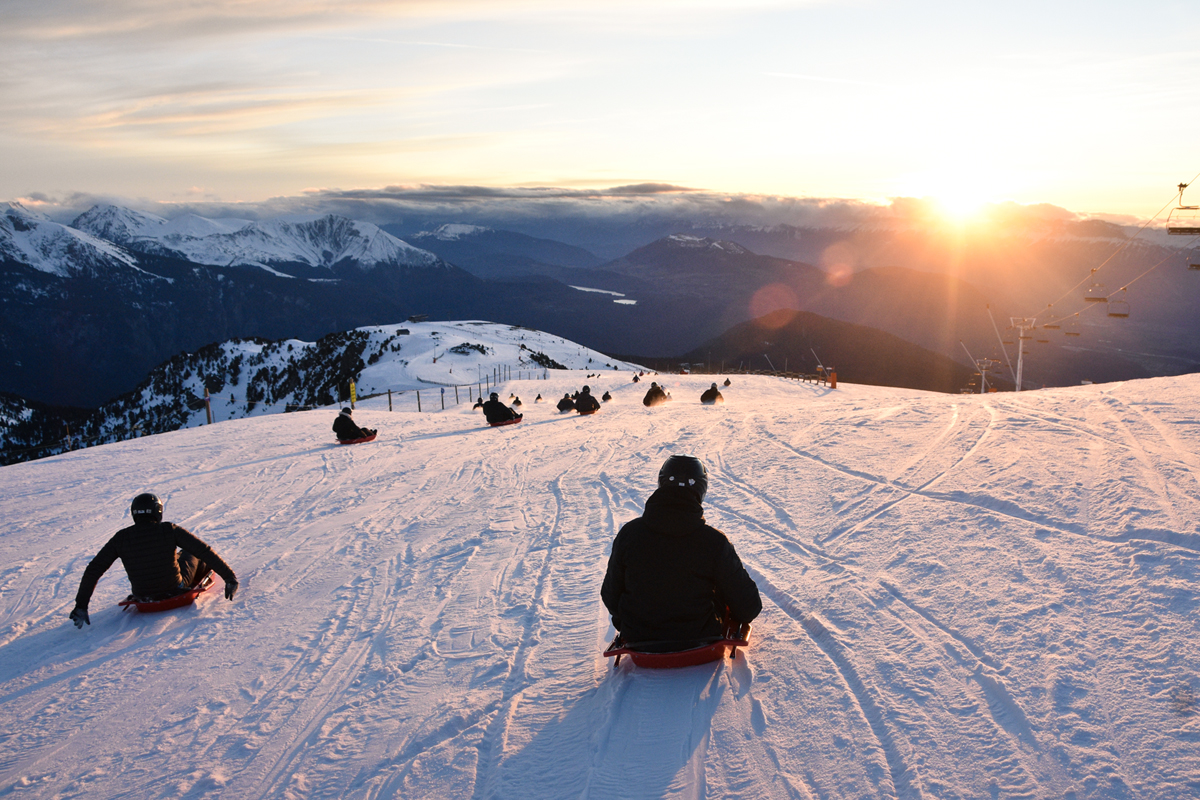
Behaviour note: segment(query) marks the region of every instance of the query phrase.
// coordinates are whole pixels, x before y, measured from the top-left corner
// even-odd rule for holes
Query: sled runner
[[[734,658],[738,647],[748,647],[751,627],[750,622],[739,625],[729,623],[720,638],[687,649],[664,652],[648,652],[641,648],[650,647],[656,650],[665,645],[677,644],[672,642],[638,642],[626,644],[618,634],[604,652],[604,657],[615,657],[614,670],[618,667],[622,655],[628,655],[635,665],[645,668],[674,668],[704,664],[720,659],[724,656],[727,648],[732,647],[728,657]]]
[[[524,415],[522,415],[512,419],[488,423],[492,427],[498,427],[510,425],[518,423],[522,421]]]
[[[377,435],[377,431],[367,436],[354,439],[343,440],[339,439],[337,443],[346,445],[351,444],[364,443],[374,441]]]
[[[193,604],[198,596],[210,588],[213,582],[213,576],[210,572],[196,585],[177,595],[162,600],[154,601],[139,600],[132,595],[117,604],[125,610],[132,606],[142,613],[160,612],[179,608]]]

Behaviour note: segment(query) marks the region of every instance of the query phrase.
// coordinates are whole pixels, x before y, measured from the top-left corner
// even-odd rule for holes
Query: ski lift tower
[[[975,361],[980,379],[980,395],[988,392],[988,376],[989,372],[1000,366],[1000,361],[989,358],[982,358]]]
[[[1014,318],[1010,318],[1011,327],[1018,332],[1017,342],[1018,350],[1017,370],[1015,380],[1015,391],[1020,392],[1022,388],[1023,368],[1023,359],[1025,342],[1033,338],[1032,332],[1036,326],[1036,318]]]

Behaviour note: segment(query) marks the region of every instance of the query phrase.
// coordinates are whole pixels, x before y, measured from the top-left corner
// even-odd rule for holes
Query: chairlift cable
[[[1152,217],[1147,220],[1138,230],[1135,234],[1118,247],[1108,258],[1097,267],[1092,269],[1088,276],[1075,285],[1062,296],[1049,305],[1053,306],[1075,293],[1086,282],[1092,279],[1097,272],[1109,263],[1125,249],[1131,245],[1144,231],[1160,217],[1165,210],[1175,202],[1173,197]],[[1197,174],[1188,185],[1200,178],[1200,173]]]

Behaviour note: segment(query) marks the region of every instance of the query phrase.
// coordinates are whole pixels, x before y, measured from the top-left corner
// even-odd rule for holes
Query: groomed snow
[[[723,407],[697,403],[709,376],[662,377],[675,402],[647,410],[627,372],[587,379],[584,372],[549,372],[550,379],[503,385],[525,399],[523,424],[491,430],[467,404],[432,413],[387,412],[385,397],[367,401],[354,416],[382,433],[371,445],[334,445],[330,409],[225,422],[0,468],[0,794],[33,798],[731,797],[736,798],[1182,798],[1200,794],[1196,588],[1200,561],[1200,376],[982,397],[844,385],[835,390],[773,378],[734,376]],[[639,514],[661,463],[670,453],[695,453],[710,469],[707,519],[730,536],[765,597],[751,648],[732,661],[662,673],[612,665],[599,654],[611,631],[598,594],[609,546],[619,525]],[[104,576],[92,601],[92,626],[78,632],[67,620],[82,570],[104,541],[127,521],[128,500],[146,489],[168,498],[167,515],[209,541],[238,572],[243,587],[233,604],[213,590],[191,609],[145,616],[116,608],[129,586],[119,565]],[[563,416],[532,397],[554,398],[585,383],[616,398],[593,417]]]

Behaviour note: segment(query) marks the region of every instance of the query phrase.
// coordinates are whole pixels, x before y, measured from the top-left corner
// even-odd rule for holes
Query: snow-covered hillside
[[[234,219],[210,219],[189,215],[172,220],[116,206],[100,204],[74,219],[75,228],[137,250],[182,258],[201,264],[217,266],[254,266],[269,268],[273,265],[301,264],[317,268],[330,268],[344,261],[351,261],[364,268],[387,264],[415,267],[444,266],[434,254],[412,246],[369,223],[328,214],[251,221]]]
[[[837,389],[735,375],[724,406],[700,406],[706,376],[663,377],[676,402],[646,410],[628,373],[549,372],[550,380],[515,380],[500,387],[526,400],[521,425],[491,430],[467,405],[437,411],[387,410],[386,397],[363,402],[355,417],[382,431],[377,442],[346,447],[332,443],[332,409],[245,419],[129,441],[0,469],[0,793],[33,798],[731,797],[736,798],[1182,798],[1200,793],[1200,661],[1196,589],[1200,571],[1200,376],[987,396],[951,396],[844,384]],[[599,653],[612,632],[598,595],[608,548],[619,525],[639,514],[662,461],[673,452],[697,454],[711,470],[706,518],[730,536],[764,596],[751,647],[731,661],[665,673],[611,666]],[[168,499],[167,515],[209,541],[239,573],[242,590],[231,604],[212,591],[194,607],[153,616],[118,611],[129,585],[117,566],[99,583],[90,627],[79,632],[66,621],[83,568],[105,540],[126,522],[129,498],[148,489]],[[563,416],[531,399],[578,389],[584,382],[615,397],[595,417]]]
[[[21,403],[18,398],[0,398],[0,457],[10,463],[53,455],[69,450],[205,424],[210,414],[215,422],[312,408],[348,398],[352,380],[360,398],[392,391],[396,405],[419,407],[419,391],[425,390],[425,403],[441,406],[443,393],[448,393],[448,403],[470,402],[501,379],[543,376],[550,369],[576,369],[592,371],[637,370],[637,365],[615,359],[558,336],[526,328],[481,321],[407,322],[395,325],[372,326],[331,334],[317,341],[238,339],[206,346],[193,353],[181,353],[155,368],[135,389],[89,412],[66,418]],[[63,428],[73,431],[69,439],[62,437]]]

